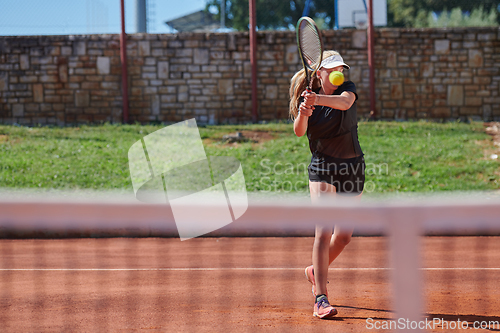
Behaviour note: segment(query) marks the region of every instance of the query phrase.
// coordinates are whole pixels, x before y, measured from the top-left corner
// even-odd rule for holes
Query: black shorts
[[[363,192],[365,180],[365,164],[364,157],[355,158],[351,161],[343,163],[337,163],[338,168],[330,166],[328,171],[322,171],[312,170],[310,164],[308,168],[309,180],[312,182],[323,182],[335,186],[337,193],[350,194],[357,195]]]

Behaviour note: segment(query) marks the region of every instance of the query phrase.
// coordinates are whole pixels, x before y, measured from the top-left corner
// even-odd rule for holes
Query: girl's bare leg
[[[316,291],[317,295],[326,294],[327,277],[329,265],[337,258],[351,240],[353,230],[344,228],[342,229],[336,227],[332,235],[332,228],[317,225],[315,233],[315,239],[313,247],[313,253],[312,257],[316,287]],[[330,197],[334,198],[336,194],[335,186],[327,183],[315,182],[310,182],[310,191],[313,204],[318,202],[319,198]],[[352,199],[360,200],[362,193]]]
[[[333,242],[332,227],[317,226],[315,232],[315,239],[313,247],[312,259],[313,263],[316,288],[316,295],[327,294],[327,288],[326,290],[327,281],[328,267],[330,263],[330,252],[331,242]],[[310,182],[310,189],[312,204],[317,203],[320,198],[327,196],[335,197],[336,193],[335,186],[326,183],[316,182]]]

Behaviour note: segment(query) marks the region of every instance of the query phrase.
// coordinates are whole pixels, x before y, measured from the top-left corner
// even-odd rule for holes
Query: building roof
[[[201,10],[173,20],[165,22],[166,24],[180,32],[203,32],[212,31],[220,28],[220,21],[216,20],[213,14]]]

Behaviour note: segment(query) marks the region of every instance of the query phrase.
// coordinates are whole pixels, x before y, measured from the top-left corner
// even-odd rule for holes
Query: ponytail
[[[289,91],[290,99],[289,112],[292,120],[296,119],[298,116],[299,99],[302,93],[306,88],[306,81],[305,72],[303,68],[292,77]]]

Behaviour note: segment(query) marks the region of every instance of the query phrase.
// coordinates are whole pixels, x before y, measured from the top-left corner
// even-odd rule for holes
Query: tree
[[[480,1],[462,0],[388,0],[388,12],[389,26],[413,27],[422,26],[423,22],[427,22],[430,14],[447,12],[449,16],[448,11],[459,7],[463,13],[470,13],[472,14],[473,10],[481,8],[491,16],[492,11],[496,11],[500,4],[500,0],[484,0]],[[500,22],[497,14],[497,24]],[[457,16],[457,11],[454,15]]]
[[[394,27],[421,27],[434,26],[429,17],[437,15],[446,15],[439,18],[440,22],[446,21],[449,27],[449,17],[454,9],[452,22],[462,22],[459,24],[482,24],[486,20],[487,24],[491,25],[491,19],[498,11],[500,0],[483,0],[479,1],[471,0],[387,0],[388,8],[388,25]],[[256,0],[257,26],[259,30],[274,29],[293,29],[297,21],[301,17],[307,0]],[[249,0],[206,0],[206,10],[212,12],[219,20],[221,11],[221,1],[225,1],[226,26],[239,31],[249,30]],[[321,29],[332,29],[335,24],[335,11],[334,0],[311,0],[309,16],[313,18]],[[500,17],[496,14],[496,22],[500,24]],[[457,8],[461,8],[461,16],[458,12]],[[478,11],[481,7],[482,11]]]
[[[498,25],[497,21],[498,17],[498,12],[496,9],[492,8],[489,13],[481,7],[472,10],[470,14],[463,11],[457,7],[450,11],[443,11],[439,16],[434,13],[429,13],[425,19],[416,21],[416,27],[471,27],[494,26]]]
[[[275,29],[287,29],[294,28],[296,23],[302,15],[305,6],[306,0],[291,0],[287,1],[279,0],[256,0],[256,19],[258,30]],[[241,31],[249,30],[249,4],[248,0],[225,0],[226,26]],[[322,29],[329,29],[333,28],[335,14],[333,0],[313,0],[310,7],[309,16],[315,19]],[[207,0],[206,5],[206,10],[215,14],[217,19],[220,19],[221,7],[221,0]]]

